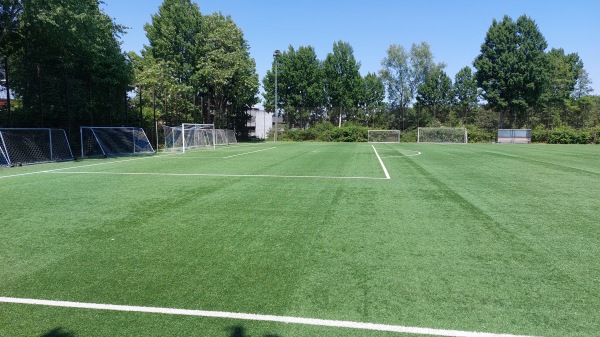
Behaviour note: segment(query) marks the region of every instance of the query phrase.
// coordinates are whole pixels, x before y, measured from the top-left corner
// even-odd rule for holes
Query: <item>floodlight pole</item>
[[[275,62],[275,104],[274,113],[275,119],[274,138],[274,142],[277,142],[278,126],[278,119],[277,108],[278,102],[277,91],[278,83],[277,85],[278,65],[278,59],[281,54],[280,50],[275,50],[273,54],[273,55]]]

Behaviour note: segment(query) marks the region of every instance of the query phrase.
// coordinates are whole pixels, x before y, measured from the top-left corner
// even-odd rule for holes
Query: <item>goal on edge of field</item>
[[[37,128],[0,128],[0,166],[10,166],[74,160],[70,145],[64,129]]]
[[[400,130],[368,130],[368,143],[400,143]]]
[[[468,143],[467,129],[465,128],[441,127],[419,127],[418,132],[417,143]]]
[[[148,139],[146,134],[142,128],[134,127],[85,127],[80,127],[81,143],[81,154],[82,158],[91,157],[114,157],[141,154],[153,153],[155,152]]]

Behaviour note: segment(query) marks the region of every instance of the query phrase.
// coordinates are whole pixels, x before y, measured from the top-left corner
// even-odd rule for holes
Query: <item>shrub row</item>
[[[579,129],[574,129],[570,127],[561,127],[553,130],[541,129],[534,129],[532,132],[532,142],[536,142],[552,144],[583,144],[598,143],[597,136],[597,131],[595,128]]]
[[[313,127],[306,129],[299,129],[285,130],[278,135],[278,139],[284,141],[310,141],[333,142],[366,142],[368,139],[368,127],[359,126],[351,123],[346,124],[340,128],[329,122],[322,122]],[[597,129],[593,128],[579,129],[575,129],[568,127],[563,127],[552,130],[544,129],[534,129],[532,132],[532,142],[554,144],[587,144],[599,142],[596,136]],[[495,142],[497,137],[497,132],[482,129],[472,125],[467,126],[468,134],[468,139],[470,143],[484,143]],[[401,142],[417,142],[417,130],[403,131],[401,137]],[[271,139],[274,137],[271,132]]]

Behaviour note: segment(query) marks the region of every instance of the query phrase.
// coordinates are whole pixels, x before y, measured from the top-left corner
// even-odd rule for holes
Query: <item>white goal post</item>
[[[417,143],[468,143],[467,129],[463,127],[456,128],[452,127],[419,127],[418,130]]]
[[[183,123],[182,125],[173,127],[162,125],[164,133],[166,151],[182,151],[184,154],[187,150],[202,148],[214,148],[219,145],[226,145],[238,143],[234,131],[225,129],[215,129],[214,124],[201,124]]]
[[[88,127],[80,126],[81,146],[81,154],[82,158],[91,157],[113,157],[142,154],[154,153],[155,151],[149,141],[146,134],[143,129],[135,127]]]
[[[400,143],[400,130],[368,130],[368,143]]]
[[[66,133],[63,129],[39,128],[0,128],[0,167],[5,166],[15,166],[62,161],[70,161],[74,159]]]

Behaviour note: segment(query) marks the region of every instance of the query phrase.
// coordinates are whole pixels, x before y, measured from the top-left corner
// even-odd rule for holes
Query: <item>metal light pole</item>
[[[275,62],[275,104],[274,113],[275,119],[274,138],[274,142],[277,142],[278,126],[278,119],[277,107],[278,103],[277,90],[278,85],[277,83],[278,63],[278,58],[281,54],[280,50],[275,50],[273,54],[273,55]]]

